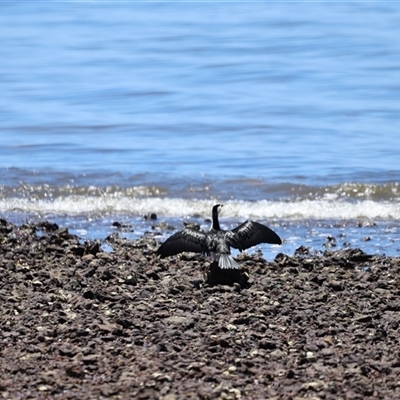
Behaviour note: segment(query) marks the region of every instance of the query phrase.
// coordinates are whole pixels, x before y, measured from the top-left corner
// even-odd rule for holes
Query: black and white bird
[[[266,226],[254,221],[248,220],[232,230],[222,230],[220,227],[218,216],[223,205],[217,204],[212,208],[212,224],[210,230],[206,232],[187,228],[177,232],[170,237],[161,245],[157,251],[157,255],[163,258],[175,255],[184,252],[189,252],[204,253],[213,256],[214,261],[218,262],[219,269],[237,269],[239,266],[232,256],[230,250],[231,246],[241,251],[261,243],[282,244],[280,237],[273,231]]]

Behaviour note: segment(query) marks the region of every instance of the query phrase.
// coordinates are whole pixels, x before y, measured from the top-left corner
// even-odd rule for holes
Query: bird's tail
[[[236,262],[230,254],[220,254],[218,266],[222,269],[238,269],[239,267],[238,263]]]

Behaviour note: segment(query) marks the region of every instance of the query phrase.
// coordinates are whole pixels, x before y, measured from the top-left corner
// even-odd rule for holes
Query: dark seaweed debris
[[[67,230],[51,224],[15,226],[0,219],[0,325],[0,394],[7,399],[51,398],[58,399],[108,398],[113,399],[304,399],[392,399],[400,397],[399,315],[400,311],[400,259],[368,254],[359,250],[327,251],[322,255],[311,255],[302,249],[293,256],[279,254],[273,262],[267,262],[258,254],[240,256],[241,272],[233,281],[222,284],[202,257],[190,255],[160,261],[154,254],[158,244],[152,236],[130,241],[113,234],[107,240],[113,251],[104,252],[100,241],[82,241]]]

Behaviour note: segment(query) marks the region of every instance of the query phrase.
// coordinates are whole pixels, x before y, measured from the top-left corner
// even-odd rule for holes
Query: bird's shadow
[[[241,288],[247,288],[250,286],[249,281],[249,275],[246,270],[238,269],[222,269],[218,267],[218,262],[214,262],[205,268],[205,282],[211,285],[225,285],[234,286],[235,284],[239,284]]]

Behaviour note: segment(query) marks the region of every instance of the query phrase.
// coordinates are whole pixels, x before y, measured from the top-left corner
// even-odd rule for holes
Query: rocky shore
[[[284,246],[273,262],[266,262],[260,254],[239,256],[240,273],[222,275],[201,256],[189,254],[162,260],[154,254],[159,244],[152,235],[131,242],[116,232],[105,241],[112,251],[103,251],[104,242],[84,241],[51,223],[16,226],[0,219],[0,398],[9,399],[211,399],[400,399],[400,259],[366,254],[357,249],[310,254],[306,247],[299,248],[293,256],[284,255]]]

